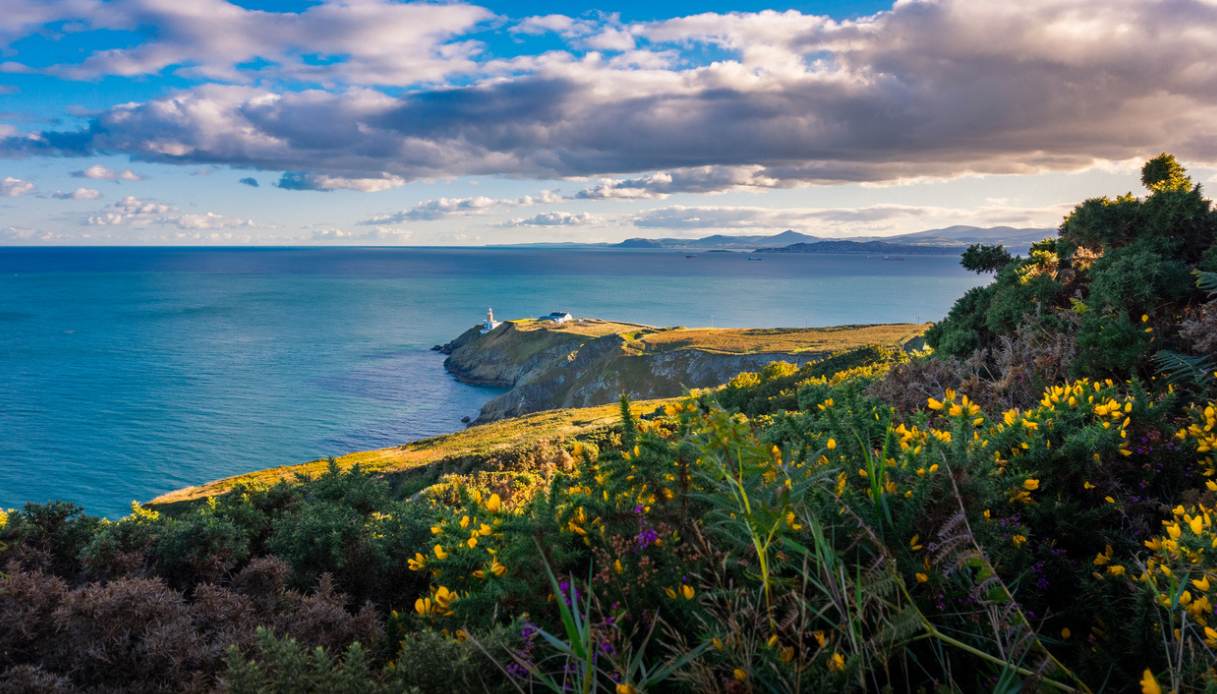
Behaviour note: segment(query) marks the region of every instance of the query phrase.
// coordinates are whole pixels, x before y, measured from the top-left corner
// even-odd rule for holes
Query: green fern
[[[1170,350],[1160,350],[1152,358],[1156,371],[1173,384],[1186,384],[1203,385],[1217,368],[1217,363],[1212,356],[1184,354]],[[1197,287],[1217,300],[1217,272],[1194,270]]]
[[[1169,350],[1162,350],[1153,355],[1152,359],[1157,372],[1165,377],[1170,383],[1177,384],[1187,383],[1201,386],[1217,368],[1217,364],[1212,357],[1200,355],[1189,355]]]
[[[1217,272],[1196,270],[1194,273],[1197,277],[1197,286],[1208,293],[1212,297],[1217,298]]]

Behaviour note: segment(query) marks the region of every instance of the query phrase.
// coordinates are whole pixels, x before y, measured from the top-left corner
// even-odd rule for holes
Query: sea
[[[0,509],[55,500],[72,501],[91,513],[117,518],[132,504],[177,488],[244,472],[386,446],[456,430],[498,391],[458,383],[442,369],[443,355],[431,350],[482,320],[491,306],[499,319],[534,316],[554,311],[661,326],[790,327],[938,320],[959,296],[985,279],[964,271],[951,256],[774,255],[656,250],[529,248],[8,248],[0,248]]]

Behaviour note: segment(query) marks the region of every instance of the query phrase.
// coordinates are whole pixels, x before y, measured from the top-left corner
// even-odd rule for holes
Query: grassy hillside
[[[869,345],[902,345],[916,338],[928,328],[930,324],[878,324],[874,325],[853,325],[813,328],[740,329],[734,328],[674,328],[631,335],[630,347],[637,346],[641,351],[651,353],[682,349],[692,349],[724,354],[787,353],[828,353],[853,349]]]
[[[650,353],[682,349],[691,349],[723,354],[750,354],[770,352],[794,353],[809,352],[827,353],[870,345],[898,345],[916,337],[925,331],[931,324],[889,324],[851,325],[811,328],[715,328],[677,327],[663,328],[595,319],[582,319],[559,325],[535,320],[509,321],[519,330],[525,332],[545,331],[560,334],[597,338],[612,335],[623,336],[631,348]]]
[[[836,352],[872,347],[899,348],[916,340],[929,325],[900,324],[845,326],[826,328],[747,329],[674,327],[659,328],[583,318],[560,325],[542,321],[510,321],[486,334],[471,329],[444,348],[450,354],[444,366],[463,381],[511,388],[484,405],[476,421],[483,422],[556,408],[592,406],[611,402],[623,393],[634,399],[673,397],[692,387],[717,386],[741,371],[756,370],[773,361],[783,359],[802,364]]]
[[[455,433],[433,437],[398,446],[343,455],[333,461],[339,470],[347,470],[358,465],[363,471],[381,476],[401,476],[427,469],[426,473],[433,477],[452,467],[473,461],[477,462],[550,443],[596,438],[619,421],[620,411],[616,405],[597,407],[554,410],[472,427]],[[330,461],[322,459],[301,464],[264,469],[170,492],[149,502],[150,507],[155,508],[199,500],[227,493],[237,488],[264,489],[277,483],[316,478],[330,470]],[[630,403],[634,416],[651,416],[672,400],[653,400]]]

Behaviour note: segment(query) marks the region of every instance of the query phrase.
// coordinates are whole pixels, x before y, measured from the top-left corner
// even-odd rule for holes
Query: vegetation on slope
[[[311,481],[231,494],[160,516],[141,509],[119,522],[100,522],[63,505],[29,506],[0,522],[5,569],[0,590],[0,689],[176,691],[679,691],[1002,690],[1197,692],[1217,688],[1217,411],[1214,372],[1176,368],[1214,358],[1211,322],[1217,303],[1202,287],[1154,281],[1206,267],[1217,233],[1211,209],[1170,158],[1146,166],[1150,197],[1083,205],[1063,224],[1061,237],[1003,268],[987,293],[965,296],[935,332],[938,355],[910,357],[900,350],[860,350],[800,367],[776,363],[665,407],[662,416],[644,419],[623,406],[616,430],[598,440],[548,446],[519,466],[494,464],[450,475],[408,497],[359,469],[333,469]],[[1092,310],[1116,327],[1127,319],[1139,333],[1085,325]],[[1083,235],[1078,220],[1097,210],[1105,216]],[[977,305],[1006,317],[989,324]],[[1134,288],[1153,303],[1130,303]],[[1183,361],[1155,358],[1169,349]]]
[[[599,405],[612,402],[622,393],[637,399],[678,396],[689,388],[717,386],[740,371],[755,370],[779,358],[803,364],[837,351],[862,348],[869,345],[905,345],[922,334],[927,326],[908,324],[842,326],[831,328],[771,329],[658,328],[586,319],[558,325],[535,321],[509,321],[487,334],[473,328],[442,349],[450,354],[444,366],[462,380],[511,388],[482,406],[478,423],[554,408]]]
[[[528,456],[530,452],[549,446],[579,440],[594,442],[603,439],[619,419],[619,407],[608,406],[552,410],[477,426],[453,433],[419,440],[399,446],[344,455],[330,461],[324,460],[260,470],[169,492],[149,502],[149,507],[158,508],[229,493],[236,489],[261,490],[280,482],[301,481],[316,478],[328,472],[332,465],[343,472],[359,465],[361,470],[385,478],[401,489],[407,484],[417,487],[432,483],[438,476],[475,465],[485,467],[488,461],[511,460]],[[632,415],[649,418],[672,400],[650,400],[631,403]]]

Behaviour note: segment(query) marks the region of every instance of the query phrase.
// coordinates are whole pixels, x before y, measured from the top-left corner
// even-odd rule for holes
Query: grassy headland
[[[691,388],[717,386],[739,372],[756,370],[779,359],[799,364],[820,359],[829,354],[868,347],[902,348],[915,342],[929,325],[904,324],[761,329],[654,327],[587,318],[560,324],[533,320],[507,321],[486,334],[474,327],[443,348],[449,355],[444,366],[462,381],[511,388],[482,407],[478,423],[549,409],[600,405],[612,402],[623,393],[634,399],[674,397]]]

